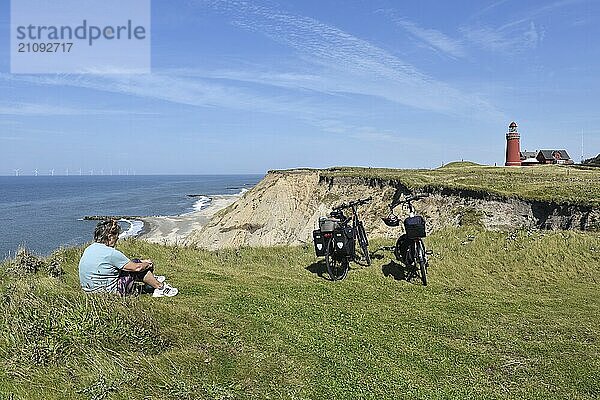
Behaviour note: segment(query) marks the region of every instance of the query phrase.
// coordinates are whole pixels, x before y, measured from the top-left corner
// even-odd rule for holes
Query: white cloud
[[[199,107],[211,107],[278,114],[294,114],[300,119],[312,119],[322,112],[324,105],[315,103],[309,104],[296,97],[281,95],[265,95],[231,85],[208,82],[201,74],[188,71],[169,70],[145,75],[55,75],[12,75],[0,73],[0,78],[42,85],[61,86],[68,86],[115,93]],[[10,114],[32,115],[36,113],[48,115],[54,114],[65,115],[94,113],[94,110],[81,110],[57,107],[38,107],[32,105],[5,107],[4,112]],[[335,106],[328,106],[329,111],[335,110]],[[96,113],[106,113],[103,109]],[[113,113],[125,113],[125,111],[117,111]],[[0,114],[4,111],[0,105]]]
[[[139,114],[133,111],[114,110],[92,109],[88,109],[81,107],[58,106],[50,104],[36,103],[13,102],[8,104],[0,104],[0,115],[27,116],[54,116],[58,115],[63,116],[86,115],[104,115]]]
[[[461,31],[467,40],[484,49],[494,52],[499,52],[509,54],[537,48],[543,37],[543,31],[537,28],[533,21],[529,21],[528,27],[515,27],[495,29],[484,27],[462,27]]]
[[[394,18],[394,21],[414,36],[428,45],[432,50],[441,52],[454,58],[462,58],[466,56],[466,52],[461,42],[453,39],[438,30],[422,28],[413,22],[403,19]]]
[[[509,19],[509,21],[498,27],[492,27],[484,24],[464,26],[460,29],[466,40],[484,49],[496,52],[508,53],[513,52],[521,52],[537,48],[544,39],[544,30],[535,22],[537,17],[550,15],[560,10],[568,7],[572,9],[579,4],[585,3],[589,3],[590,0],[557,0],[559,1],[548,2],[544,5],[532,8],[522,13],[516,18]],[[470,18],[478,18],[483,16],[493,9],[508,2],[508,0],[500,0],[483,9]],[[564,10],[560,12],[562,13],[559,17],[563,18]],[[577,23],[581,19],[577,19],[572,23]],[[520,3],[520,8],[525,3]]]
[[[336,28],[309,17],[294,15],[265,6],[259,6],[238,0],[218,1],[195,1],[194,4],[211,6],[231,17],[233,22],[237,26],[260,33],[292,49],[307,63],[311,64],[319,79],[315,81],[308,80],[296,81],[298,85],[329,93],[342,93],[372,96],[403,105],[450,115],[461,115],[475,112],[483,118],[502,118],[499,112],[485,101],[471,94],[463,92],[449,85],[423,73],[413,66],[379,47]],[[423,30],[420,35],[429,37],[431,44],[436,43],[438,49],[460,54],[460,47],[441,34]]]
[[[23,137],[13,136],[0,136],[0,140],[7,141],[20,141],[25,140]]]
[[[473,15],[472,14],[471,18],[477,18],[482,16],[494,9],[511,0],[500,0],[495,2],[494,2],[487,6],[481,9]]]
[[[519,25],[526,24],[533,19],[542,15],[552,14],[559,9],[567,7],[573,7],[581,3],[586,3],[591,0],[560,0],[552,2],[540,7],[534,8],[528,11],[523,18],[518,19],[511,21],[500,27],[501,31],[502,30],[515,26]]]
[[[477,96],[460,90],[423,73],[413,66],[373,44],[311,18],[295,15],[242,1],[202,1],[193,3],[214,7],[228,15],[235,25],[258,32],[277,42],[285,45],[295,52],[294,61],[300,64],[287,71],[273,71],[273,66],[239,70],[215,71],[165,70],[146,75],[94,74],[87,75],[27,76],[0,74],[0,78],[24,81],[44,85],[70,86],[135,96],[194,106],[245,110],[286,115],[315,124],[326,118],[342,119],[349,115],[356,116],[356,110],[341,106],[334,100],[338,98],[346,104],[357,96],[367,96],[392,103],[448,115],[475,115],[484,120],[505,118],[491,105]],[[428,32],[420,32],[446,51],[460,52],[441,36]],[[254,83],[265,87],[240,85],[239,82]],[[25,107],[21,112],[42,112]],[[316,99],[314,93],[325,95]]]
[[[531,20],[529,30],[523,33],[524,41],[525,45],[531,48],[536,48],[541,41],[543,37],[543,31],[537,30],[535,23]]]

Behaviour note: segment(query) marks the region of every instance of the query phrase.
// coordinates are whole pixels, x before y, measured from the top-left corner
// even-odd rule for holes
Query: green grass
[[[86,296],[79,291],[76,268],[82,249],[61,250],[58,255],[66,273],[59,280],[42,274],[4,275],[0,291],[0,398],[95,399],[233,399],[237,398],[274,399],[386,399],[594,399],[600,397],[600,346],[598,330],[600,323],[600,235],[592,233],[487,232],[474,227],[441,230],[425,240],[432,251],[428,288],[392,278],[399,270],[391,264],[389,254],[375,260],[371,268],[354,267],[345,281],[333,283],[321,278],[311,249],[281,247],[208,252],[188,248],[168,247],[130,240],[118,245],[129,256],[150,256],[181,293],[173,298]],[[371,249],[389,242],[376,242]]]
[[[412,189],[420,189],[425,187],[459,189],[466,189],[486,194],[492,194],[503,197],[516,198],[527,200],[538,200],[562,203],[588,205],[596,207],[600,207],[600,169],[549,165],[524,168],[483,166],[468,162],[454,162],[440,168],[429,170],[366,168],[345,167],[328,169],[321,172],[323,176],[338,177],[350,177],[373,178],[398,181]]]

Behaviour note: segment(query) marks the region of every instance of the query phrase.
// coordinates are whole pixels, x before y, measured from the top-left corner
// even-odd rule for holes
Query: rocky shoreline
[[[140,216],[127,216],[117,215],[109,216],[95,215],[93,216],[85,216],[81,219],[86,220],[94,220],[103,221],[113,219],[121,220],[119,219],[128,220],[140,220],[148,217]]]

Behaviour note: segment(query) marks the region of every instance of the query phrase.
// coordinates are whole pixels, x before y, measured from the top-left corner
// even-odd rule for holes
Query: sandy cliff
[[[294,245],[309,242],[319,216],[326,215],[332,206],[353,199],[372,196],[373,202],[359,209],[370,237],[397,237],[402,228],[387,228],[380,219],[390,211],[387,207],[391,200],[408,194],[412,191],[400,181],[350,177],[330,177],[316,170],[293,170],[289,171],[272,171],[255,187],[230,206],[214,215],[203,228],[191,234],[187,242],[208,249],[244,246]],[[589,207],[520,200],[455,189],[423,188],[431,196],[414,204],[418,212],[426,217],[429,232],[445,225],[457,225],[463,223],[475,223],[490,229],[512,229],[520,227],[550,229],[596,229],[600,224],[600,210]],[[406,212],[399,207],[395,210],[401,217]]]

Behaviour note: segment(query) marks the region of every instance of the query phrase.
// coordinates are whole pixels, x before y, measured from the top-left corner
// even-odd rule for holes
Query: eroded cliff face
[[[207,225],[190,236],[188,242],[207,249],[246,246],[296,245],[310,242],[319,217],[327,214],[332,206],[355,199],[372,196],[374,201],[358,209],[370,237],[397,237],[403,228],[389,228],[380,219],[389,214],[388,204],[392,201],[412,192],[399,181],[348,177],[325,177],[317,170],[271,171],[260,183],[232,205],[213,216]],[[472,191],[441,188],[425,188],[421,191],[430,193],[429,197],[414,203],[417,212],[426,218],[428,232],[447,225],[478,224],[488,229],[500,230],[522,228],[600,230],[600,210],[585,206],[556,204],[507,198]],[[395,212],[403,218],[407,211],[398,206]]]
[[[188,241],[204,248],[215,249],[226,247],[251,246],[267,246],[281,244],[298,244],[306,240],[311,234],[314,223],[320,214],[326,213],[326,207],[320,200],[321,187],[319,183],[319,174],[315,172],[296,172],[276,173],[269,174],[256,186],[231,206],[215,215],[204,228],[192,235]]]

